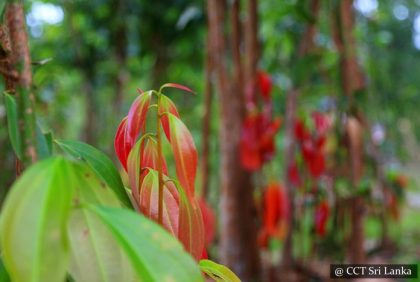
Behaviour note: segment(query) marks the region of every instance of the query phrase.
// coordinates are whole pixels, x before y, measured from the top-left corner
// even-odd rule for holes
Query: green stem
[[[158,192],[158,222],[161,226],[163,222],[163,184],[164,186],[162,171],[162,151],[161,130],[161,118],[162,118],[159,112],[160,102],[161,93],[159,92],[157,96],[157,127],[156,132],[157,144],[158,158],[157,162],[158,170],[158,183],[159,187]]]

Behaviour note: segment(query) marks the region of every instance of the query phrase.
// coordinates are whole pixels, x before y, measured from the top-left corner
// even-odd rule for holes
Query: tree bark
[[[356,43],[353,36],[354,18],[352,5],[354,0],[343,0],[336,4],[332,17],[334,20],[332,26],[332,33],[334,41],[340,54],[341,82],[343,92],[349,99],[349,110],[353,105],[355,92],[364,88],[364,83],[361,69],[359,67],[356,55]],[[353,116],[349,116],[346,122],[347,129],[347,148],[349,159],[350,173],[349,178],[354,189],[357,189],[363,173],[363,150],[362,141],[363,127],[360,118]],[[362,196],[354,196],[350,201],[350,214],[351,226],[347,257],[350,263],[363,263],[365,260],[364,247],[364,216],[365,206]]]
[[[202,185],[202,189],[201,193],[203,198],[207,198],[209,189],[209,183],[210,161],[209,155],[210,149],[211,123],[213,95],[212,80],[213,68],[212,55],[212,51],[210,47],[211,44],[209,32],[207,35],[207,49],[205,67],[205,81],[204,104],[204,111],[202,129],[202,160],[201,165]]]
[[[6,87],[8,91],[15,95],[18,109],[18,127],[21,140],[21,150],[22,154],[21,159],[25,167],[37,160],[37,153],[36,149],[37,145],[36,133],[35,110],[34,106],[35,100],[32,90],[32,76],[30,52],[29,51],[28,36],[26,30],[24,9],[22,1],[13,1],[6,4],[4,17],[5,21],[2,32],[3,33],[2,40],[2,54],[4,61],[2,59],[2,70],[4,66],[6,74],[5,76]],[[10,49],[8,50],[8,39],[10,44]]]
[[[239,154],[240,135],[244,110],[243,93],[235,89],[236,83],[232,83],[236,79],[230,79],[225,60],[227,45],[225,39],[224,31],[226,0],[209,0],[207,4],[209,21],[209,29],[213,53],[214,69],[216,76],[220,105],[220,114],[221,124],[219,132],[221,155],[220,175],[221,189],[221,201],[220,205],[221,213],[221,238],[220,249],[221,261],[233,270],[244,281],[258,280],[258,252],[256,244],[255,213],[251,183],[249,174],[241,166]],[[238,48],[236,42],[232,48]],[[232,12],[235,18],[237,12]],[[238,9],[232,5],[231,9]]]

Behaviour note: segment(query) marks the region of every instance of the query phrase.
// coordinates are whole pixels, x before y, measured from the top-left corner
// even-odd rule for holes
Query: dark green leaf
[[[74,157],[84,160],[101,179],[112,189],[119,199],[124,205],[128,207],[132,207],[131,202],[126,192],[120,176],[112,161],[103,153],[92,146],[83,142],[73,141],[56,140],[55,142],[65,151]]]
[[[16,155],[20,160],[22,155],[21,150],[21,139],[19,135],[18,125],[17,106],[16,102],[14,97],[6,93],[5,94],[5,102],[8,124],[9,136],[11,143]]]

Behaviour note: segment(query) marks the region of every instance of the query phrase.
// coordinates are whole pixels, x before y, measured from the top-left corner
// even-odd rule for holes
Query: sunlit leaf
[[[92,146],[83,142],[73,141],[56,140],[56,143],[64,150],[73,156],[81,159],[85,161],[91,168],[112,190],[123,204],[128,207],[131,207],[131,202],[125,191],[125,189],[120,176],[113,163],[106,155]]]
[[[47,282],[63,281],[66,275],[69,253],[69,246],[66,227],[69,215],[71,200],[72,188],[75,182],[75,176],[68,161],[60,157],[56,157],[42,161],[31,167],[22,175],[12,187],[5,202],[0,219],[0,241],[3,259],[12,281],[34,281]]]
[[[202,272],[203,272],[209,276],[217,282],[240,282],[240,280],[230,269],[225,266],[216,263],[210,260],[201,260],[199,263],[200,268]]]
[[[81,282],[100,281],[135,281],[136,276],[125,252],[119,247],[118,243],[105,225],[88,209],[78,207],[72,210],[68,227],[68,232],[71,245],[71,258],[69,268],[69,272],[75,281]],[[75,171],[78,183],[73,195],[73,202],[75,205],[96,204],[111,207],[121,207],[121,203],[112,190],[97,178],[96,175],[83,165],[75,165]]]
[[[22,158],[21,145],[21,139],[19,134],[18,123],[17,110],[17,106],[16,101],[14,97],[6,93],[5,94],[5,102],[7,117],[9,136],[13,149],[17,157],[20,159]]]
[[[189,131],[179,118],[172,114],[168,113],[167,116],[169,121],[170,135],[170,142],[172,149],[174,157],[177,175],[179,181],[181,185],[185,189],[188,196],[191,197],[194,195],[194,185],[198,161],[198,157],[194,141]]]
[[[184,251],[181,244],[161,227],[137,213],[124,209],[112,208],[108,208],[97,206],[88,206],[88,209],[97,215],[100,220],[105,224],[126,253],[139,277],[144,281],[157,282],[171,281],[188,282],[193,282],[204,281],[197,266],[193,259]]]

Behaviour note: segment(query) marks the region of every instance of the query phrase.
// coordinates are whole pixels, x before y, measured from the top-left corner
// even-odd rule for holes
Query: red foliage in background
[[[289,203],[286,192],[283,188],[281,184],[277,183],[271,183],[266,187],[263,197],[263,224],[259,234],[259,245],[263,247],[267,247],[269,238],[283,239],[285,235],[287,227],[287,220],[289,216]]]
[[[326,134],[331,126],[331,123],[329,119],[325,114],[318,112],[313,112],[311,116],[314,126],[314,131],[311,133],[303,121],[299,119],[295,121],[295,137],[298,142],[301,154],[303,158],[306,167],[312,177],[316,179],[320,177],[325,171],[326,166],[324,149],[326,141]],[[296,175],[296,170],[289,172],[289,177],[293,177],[295,179],[299,179]],[[291,171],[293,168],[290,168]]]
[[[241,164],[246,169],[250,171],[255,171],[260,169],[262,165],[273,158],[275,151],[275,142],[274,138],[281,125],[281,121],[278,117],[273,119],[272,114],[272,98],[271,100],[272,82],[270,76],[264,72],[259,71],[257,75],[257,93],[261,95],[257,97],[255,92],[254,94],[251,88],[247,90],[246,101],[247,108],[248,110],[243,122],[241,134],[240,149]],[[258,97],[262,98],[262,110],[258,111],[257,100]]]
[[[317,206],[316,205],[314,217],[315,216],[314,220],[315,222],[315,233],[321,237],[325,236],[327,224],[330,213],[330,208],[327,200],[322,200]]]

